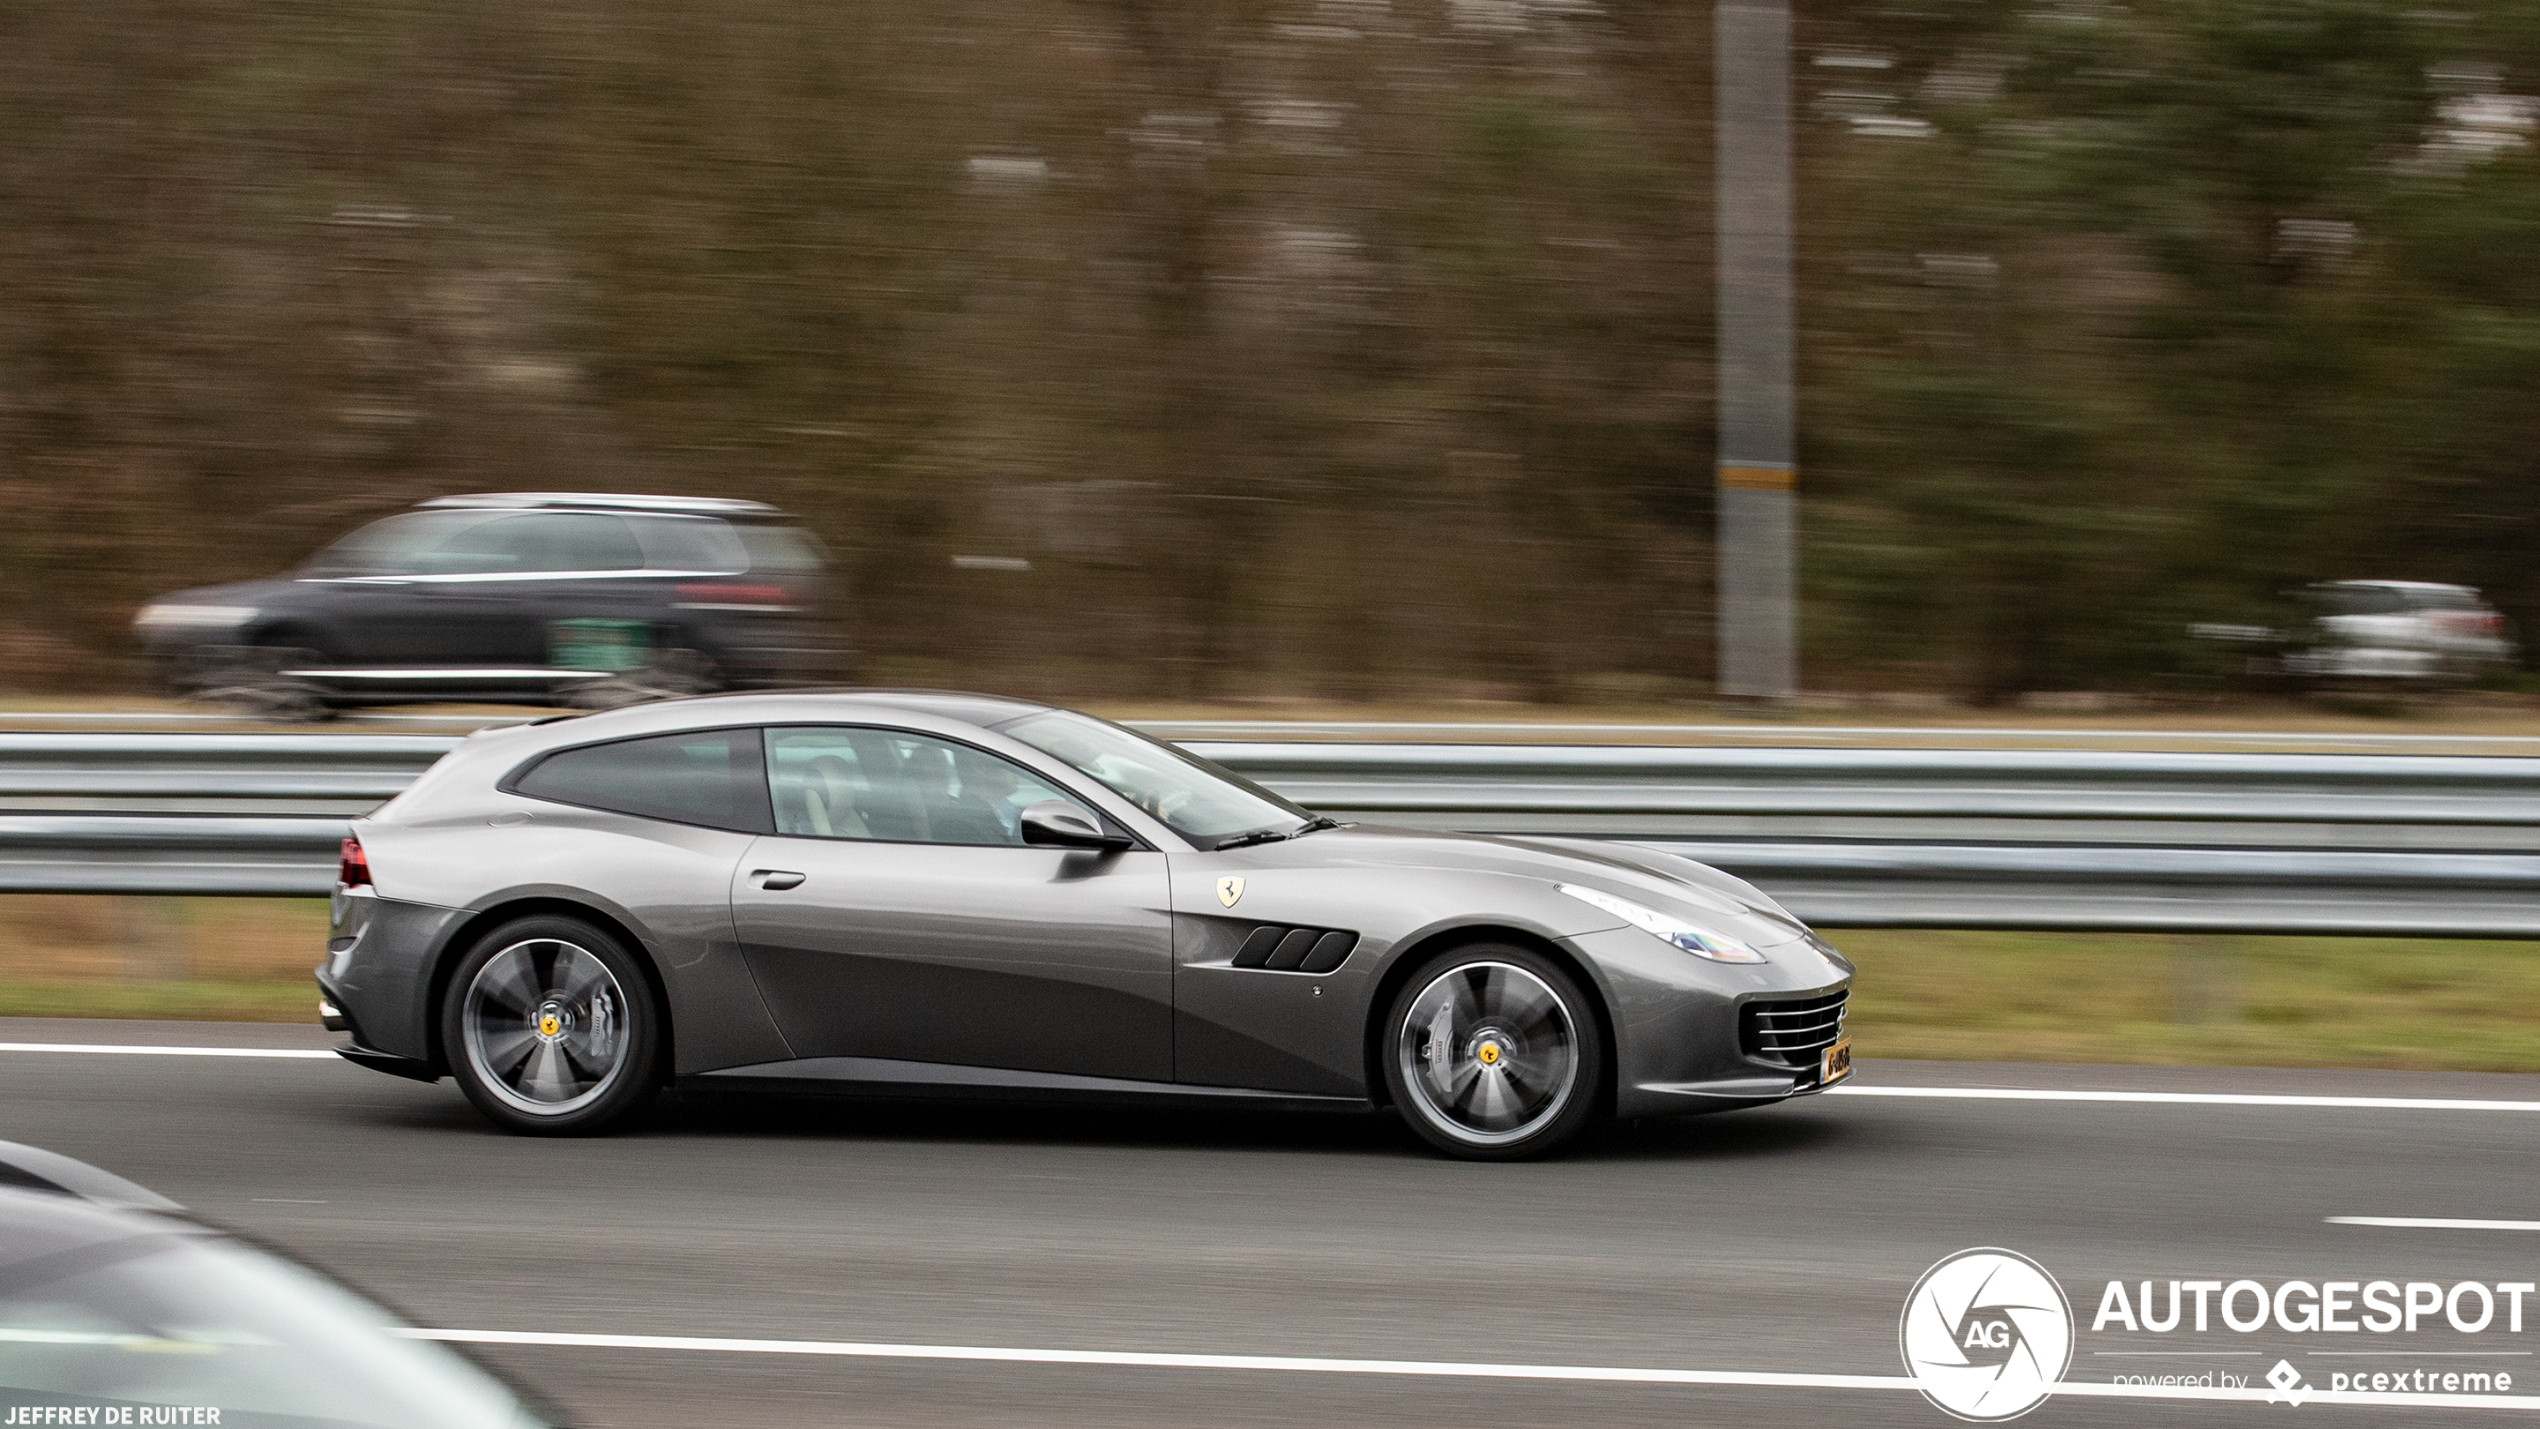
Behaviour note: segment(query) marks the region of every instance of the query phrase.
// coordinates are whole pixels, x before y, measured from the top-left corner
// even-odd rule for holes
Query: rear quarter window
[[[701,517],[639,516],[631,519],[644,549],[646,566],[651,570],[700,573],[739,573],[749,566],[749,558],[731,526],[718,519]]]
[[[764,573],[818,573],[829,568],[827,553],[815,537],[800,528],[770,525],[744,524],[735,528],[748,555],[750,571]]]
[[[755,729],[725,729],[636,738],[558,751],[541,758],[500,786],[520,796],[668,821],[755,833],[772,831],[759,732]]]

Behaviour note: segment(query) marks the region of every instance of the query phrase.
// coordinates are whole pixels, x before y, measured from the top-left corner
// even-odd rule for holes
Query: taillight
[[[372,878],[365,851],[357,838],[347,837],[341,841],[339,867],[339,885],[346,888],[372,886]]]

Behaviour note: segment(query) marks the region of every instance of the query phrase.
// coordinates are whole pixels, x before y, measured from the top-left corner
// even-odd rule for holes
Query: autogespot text
[[[2462,1337],[2523,1334],[2526,1299],[2540,1289],[2534,1282],[2311,1280],[2219,1280],[2107,1281],[2090,1330],[2145,1335],[2278,1332],[2307,1335],[2428,1336],[2350,1353],[2404,1358],[2412,1353],[2458,1356],[2498,1343]],[[2384,1393],[2512,1393],[2515,1380],[2510,1368],[2450,1364],[2337,1368],[2322,1365],[2312,1371],[2332,1390]],[[2132,1385],[2223,1388],[2246,1386],[2249,1379],[2225,1369],[2113,1374],[2110,1382]],[[2310,1355],[2334,1355],[2338,1351],[2313,1349]]]

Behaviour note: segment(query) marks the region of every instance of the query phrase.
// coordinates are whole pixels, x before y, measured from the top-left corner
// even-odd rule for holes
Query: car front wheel
[[[1569,973],[1543,954],[1515,945],[1475,944],[1445,952],[1414,973],[1394,1000],[1384,1025],[1383,1070],[1392,1101],[1415,1132],[1451,1155],[1471,1159],[1511,1160],[1547,1154],[1572,1139],[1595,1118],[1604,1075],[1604,1052],[1588,996]]]
[[[480,940],[454,971],[442,1007],[443,1046],[454,1078],[477,1109],[509,1131],[536,1135],[583,1135],[610,1129],[640,1111],[657,1089],[661,1018],[648,981],[632,955],[607,931],[578,919],[540,916],[513,921]]]

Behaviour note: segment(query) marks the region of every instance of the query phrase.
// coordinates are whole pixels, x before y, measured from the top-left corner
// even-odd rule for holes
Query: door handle
[[[751,876],[761,888],[773,891],[789,890],[802,884],[806,877],[802,872],[763,869],[753,871]]]

